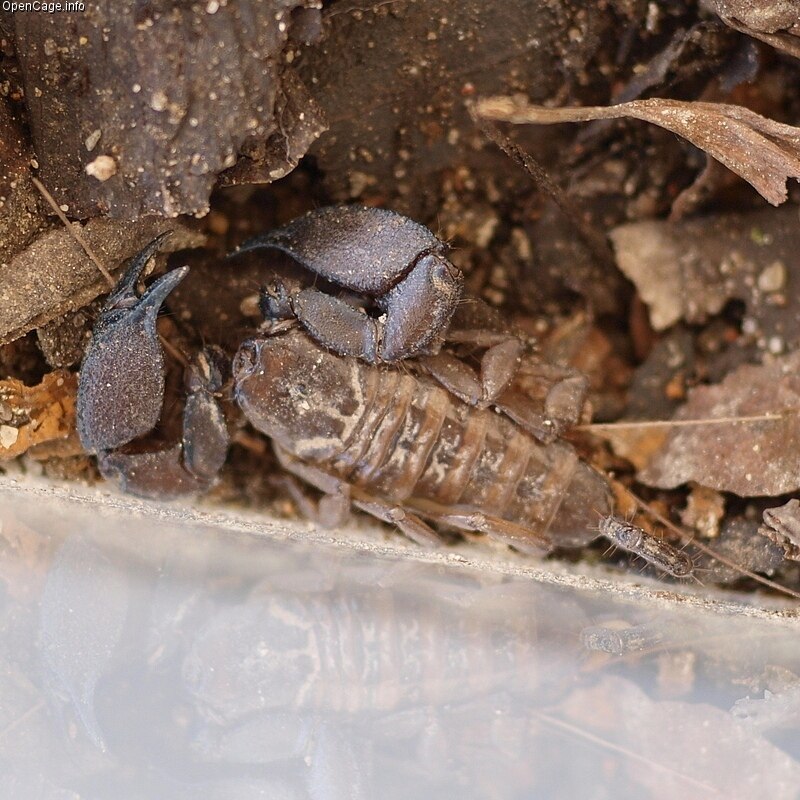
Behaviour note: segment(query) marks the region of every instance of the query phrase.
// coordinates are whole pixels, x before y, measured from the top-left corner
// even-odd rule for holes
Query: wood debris
[[[0,381],[0,461],[11,459],[28,451],[32,447],[49,441],[66,439],[75,431],[75,401],[77,389],[77,375],[60,369],[46,375],[39,385],[30,387],[13,378]]]

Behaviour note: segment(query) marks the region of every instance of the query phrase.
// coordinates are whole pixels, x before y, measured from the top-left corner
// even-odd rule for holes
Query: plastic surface
[[[753,616],[731,604],[708,612],[697,605],[627,599],[486,571],[413,562],[340,548],[225,530],[222,525],[152,514],[119,498],[97,504],[0,486],[0,797],[108,800],[194,798],[222,799],[454,798],[796,798],[800,784],[800,624],[795,620]]]

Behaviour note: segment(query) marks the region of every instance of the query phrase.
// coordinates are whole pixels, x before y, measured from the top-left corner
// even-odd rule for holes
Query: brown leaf
[[[800,248],[800,230],[797,207],[787,207],[777,211],[770,209],[748,213],[720,214],[677,222],[650,220],[622,225],[612,230],[610,234],[619,268],[636,286],[639,294],[649,308],[650,323],[657,330],[664,330],[682,319],[691,323],[701,323],[719,312],[730,299],[740,299],[747,305],[748,318],[755,324],[752,333],[756,339],[763,338],[765,346],[771,337],[781,337],[772,347],[789,350],[800,346],[800,294],[789,289],[800,277],[796,254]]]
[[[800,11],[795,0],[734,0],[705,0],[705,4],[718,14],[724,23],[736,30],[758,39],[800,59]]]
[[[38,386],[30,387],[15,379],[0,380],[0,460],[7,460],[19,456],[35,445],[54,440],[67,438],[75,429],[75,400],[77,389],[77,375],[64,371],[56,371],[46,375]]]
[[[727,104],[654,98],[630,102],[608,107],[552,108],[534,105],[520,97],[493,97],[478,102],[476,108],[478,115],[491,119],[516,123],[552,124],[632,117],[658,125],[680,135],[722,163],[747,181],[766,199],[775,206],[787,199],[786,181],[789,177],[800,178],[800,129],[768,119],[743,107]]]
[[[782,506],[764,510],[763,515],[764,525],[759,528],[759,533],[776,543],[784,549],[786,558],[800,561],[800,501],[793,499]]]
[[[800,486],[800,352],[763,365],[745,365],[733,371],[719,385],[696,387],[689,394],[689,400],[675,414],[663,447],[651,455],[637,475],[644,483],[661,488],[672,488],[689,481],[742,496],[777,495],[797,490]]]

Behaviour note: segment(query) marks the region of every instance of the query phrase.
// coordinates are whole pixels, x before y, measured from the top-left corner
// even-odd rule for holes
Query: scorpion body
[[[316,210],[243,246],[239,252],[268,249],[283,251],[311,275],[310,285],[290,288],[276,276],[262,291],[263,333],[240,346],[231,370],[237,402],[249,422],[272,439],[277,456],[287,470],[325,494],[315,511],[293,479],[286,484],[303,509],[314,512],[322,524],[339,525],[351,504],[392,525],[421,545],[438,546],[442,528],[483,534],[521,550],[542,554],[559,547],[583,547],[601,535],[675,577],[691,576],[691,559],[668,543],[614,517],[608,479],[581,460],[572,445],[559,436],[583,414],[587,381],[582,375],[540,361],[514,336],[481,321],[480,315],[453,325],[464,279],[445,256],[446,247],[433,234],[407,218],[385,210],[350,206]],[[154,323],[160,306],[186,273],[186,267],[166,273],[141,294],[138,285],[150,258],[160,246],[160,236],[133,259],[102,308],[81,367],[77,403],[78,432],[86,450],[97,455],[99,472],[139,496],[166,498],[210,489],[225,460],[230,436],[222,404],[227,358],[218,348],[206,347],[188,368],[181,438],[164,447],[146,440],[162,413],[165,383],[164,362]],[[483,352],[478,373],[448,343]],[[362,291],[365,307],[352,305],[336,293],[336,285],[346,292]],[[315,275],[332,284],[328,292],[313,285]]]
[[[570,444],[560,441],[544,445],[500,413],[467,405],[426,377],[391,368],[378,368],[353,358],[340,357],[321,347],[297,328],[284,333],[244,342],[233,364],[237,400],[253,426],[272,438],[286,467],[329,494],[349,494],[357,506],[414,533],[426,528],[419,518],[459,529],[481,532],[525,550],[547,551],[556,546],[583,546],[598,535],[590,524],[594,510],[609,514],[609,491],[602,477],[580,460]]]

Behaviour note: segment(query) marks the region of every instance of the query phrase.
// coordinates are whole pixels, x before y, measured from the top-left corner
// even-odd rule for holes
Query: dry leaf
[[[796,57],[800,58],[800,13],[796,0],[724,0],[706,0],[705,4],[712,10],[729,26],[737,30]]]
[[[718,385],[697,387],[689,392],[689,399],[676,413],[671,424],[663,446],[650,456],[637,475],[642,482],[660,488],[672,488],[690,481],[722,491],[728,491],[743,496],[779,495],[800,489],[800,352],[763,365],[745,365],[735,370]]]
[[[761,798],[795,798],[800,774],[800,767],[794,758],[772,743],[756,729],[736,719],[728,712],[705,702],[665,701],[654,700],[633,682],[621,677],[608,675],[589,688],[574,689],[566,698],[561,707],[563,722],[571,723],[575,735],[587,734],[613,748],[632,780],[651,798],[735,798],[742,800]]]
[[[594,424],[589,426],[591,433],[609,443],[617,455],[625,459],[638,469],[643,469],[663,448],[669,432],[668,424],[656,425],[642,425],[638,420],[630,423],[624,422],[605,424]]]
[[[632,117],[658,125],[681,136],[713,157],[751,184],[764,198],[774,205],[779,205],[787,199],[786,181],[789,177],[800,178],[800,129],[768,119],[746,108],[735,105],[655,98],[635,101],[608,107],[550,108],[531,104],[522,97],[492,97],[478,102],[476,108],[478,115],[490,119],[518,123],[552,124]]]
[[[11,459],[24,453],[33,446],[45,442],[66,438],[75,430],[75,401],[77,389],[77,375],[64,371],[48,373],[37,387],[28,387],[16,379],[0,380],[0,461]]]
[[[784,549],[786,558],[793,560],[800,561],[800,501],[793,499],[782,506],[764,510],[763,515],[764,524],[759,529],[759,533],[776,543]]]
[[[609,232],[619,268],[635,284],[639,294],[648,307],[651,325],[657,330],[664,330],[682,319],[691,323],[701,323],[719,312],[730,299],[742,299],[754,324],[751,330],[755,338],[764,338],[763,347],[773,336],[781,339],[769,345],[788,350],[800,346],[800,293],[788,290],[800,277],[796,255],[800,247],[800,218],[796,207],[777,210],[770,209],[744,214],[721,214],[673,223],[651,220],[622,225]]]

